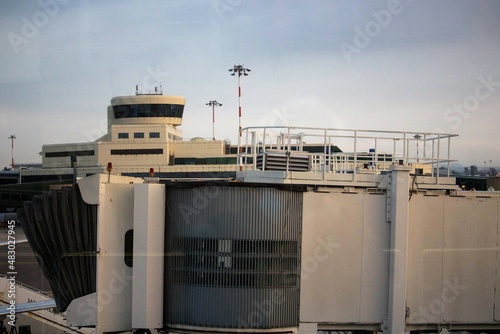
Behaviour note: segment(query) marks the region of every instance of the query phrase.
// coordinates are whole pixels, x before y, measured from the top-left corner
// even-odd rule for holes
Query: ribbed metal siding
[[[24,208],[18,211],[19,219],[30,245],[43,272],[49,282],[59,311],[65,311],[72,300],[96,291],[96,256],[95,252],[97,243],[97,205],[90,205],[84,202],[77,185],[70,187],[64,187],[59,190],[54,190],[35,196],[29,201],[24,201]]]
[[[165,323],[198,326],[230,328],[278,328],[298,325],[299,299],[299,264],[302,193],[266,188],[204,186],[195,188],[167,188],[165,288]]]

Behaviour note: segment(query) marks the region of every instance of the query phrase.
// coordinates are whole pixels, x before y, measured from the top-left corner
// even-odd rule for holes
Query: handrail
[[[262,160],[268,152],[282,152],[286,167],[285,172],[290,171],[290,155],[298,154],[310,157],[310,172],[321,172],[324,180],[326,173],[352,173],[369,172],[378,173],[388,170],[392,164],[414,164],[416,168],[426,168],[433,177],[435,168],[439,169],[444,164],[448,169],[447,175],[450,176],[450,163],[456,161],[450,157],[451,151],[451,138],[459,136],[455,134],[424,132],[324,128],[286,126],[260,126],[243,128],[242,142],[238,148],[238,156],[239,170],[248,170],[248,157],[252,157],[254,170],[257,156],[263,155]],[[316,149],[314,153],[306,151],[313,145],[323,149]],[[334,145],[340,148],[341,152],[332,152]],[[262,171],[267,168],[262,164]]]

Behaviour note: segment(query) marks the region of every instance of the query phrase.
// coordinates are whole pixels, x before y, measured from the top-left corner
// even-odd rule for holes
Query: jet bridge
[[[393,333],[500,330],[500,297],[496,288],[500,284],[498,260],[500,193],[460,191],[450,175],[450,146],[453,135],[442,134],[323,129],[289,128],[282,130],[264,128],[263,136],[254,128],[243,129],[244,137],[252,138],[240,155],[237,179],[170,180],[152,177],[143,179],[100,174],[79,180],[78,187],[82,202],[96,210],[95,279],[95,289],[74,297],[67,308],[68,325],[80,327],[94,327],[97,333],[155,330],[168,333],[318,333],[347,331]],[[301,141],[313,142],[318,139],[325,144],[325,151],[308,156],[307,170],[293,170],[286,160],[297,152],[302,156]],[[249,169],[245,160],[257,163],[256,154],[274,153],[280,150],[285,163],[278,170],[261,165]],[[338,142],[344,148],[349,141],[354,146],[342,152],[328,152],[327,148]],[[277,135],[274,148],[266,139]]]

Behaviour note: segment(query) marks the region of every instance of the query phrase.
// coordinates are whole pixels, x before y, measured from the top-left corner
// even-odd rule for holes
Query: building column
[[[135,184],[134,190],[133,239],[133,275],[134,279],[132,283],[132,329],[158,328],[163,326],[164,252],[165,205],[166,190],[164,184]]]
[[[406,328],[406,302],[407,280],[408,227],[409,223],[409,173],[412,167],[401,165],[391,166],[389,177],[389,185],[387,191],[387,216],[391,226],[390,251],[389,289],[388,312],[388,318],[384,329],[384,333],[398,334],[407,333]]]

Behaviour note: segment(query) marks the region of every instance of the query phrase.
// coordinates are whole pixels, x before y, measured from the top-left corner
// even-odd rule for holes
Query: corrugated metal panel
[[[298,325],[299,283],[299,263],[302,193],[265,188],[203,186],[194,188],[168,188],[167,193],[167,203],[165,299],[165,323],[198,326],[233,328],[278,328]]]
[[[64,311],[72,300],[96,291],[96,262],[97,206],[86,204],[83,200],[77,185],[73,187],[64,187],[60,190],[54,190],[46,192],[39,196],[34,196],[31,201],[24,202],[24,208],[18,211],[19,219],[30,245],[34,252],[42,270],[49,282],[59,311]]]

